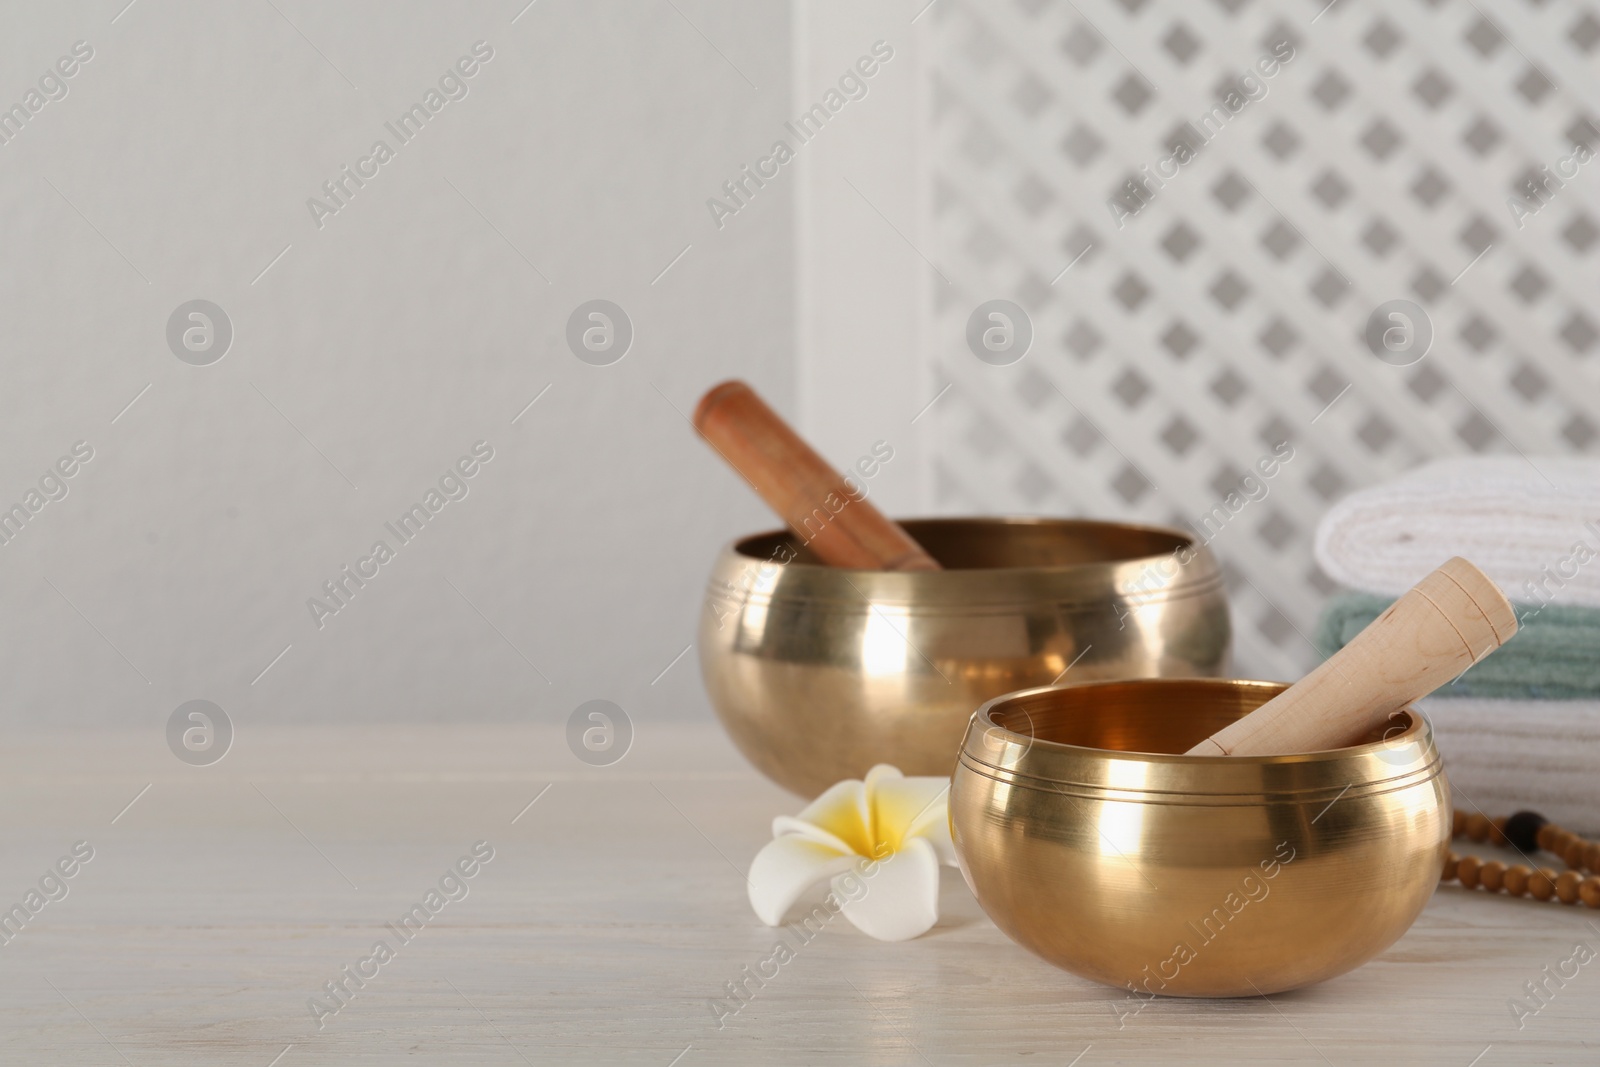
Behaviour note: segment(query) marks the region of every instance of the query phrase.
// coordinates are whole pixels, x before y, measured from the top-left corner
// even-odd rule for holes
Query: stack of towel
[[[1600,831],[1600,775],[1594,772],[1600,752],[1600,461],[1569,458],[1481,457],[1436,461],[1391,482],[1351,495],[1329,511],[1317,529],[1316,556],[1325,573],[1356,591],[1337,595],[1326,605],[1317,640],[1326,655],[1340,648],[1396,598],[1450,556],[1465,556],[1497,582],[1516,606],[1521,629],[1507,644],[1421,705],[1431,720],[1457,794],[1456,807],[1497,815],[1529,807],[1578,832]]]

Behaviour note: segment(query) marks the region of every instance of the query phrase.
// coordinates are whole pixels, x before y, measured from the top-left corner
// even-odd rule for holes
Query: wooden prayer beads
[[[1560,872],[1550,867],[1534,868],[1520,864],[1509,866],[1497,860],[1484,861],[1475,856],[1447,854],[1440,881],[1457,881],[1466,889],[1481,887],[1490,892],[1504,892],[1514,896],[1530,895],[1541,902],[1554,898],[1567,905],[1580,903],[1600,910],[1600,842],[1589,841],[1552,823],[1536,813],[1525,811],[1506,818],[1491,819],[1479,813],[1467,814],[1458,810],[1453,812],[1452,838],[1466,836],[1473,841],[1514,848],[1525,856],[1540,849],[1558,855],[1570,869]]]

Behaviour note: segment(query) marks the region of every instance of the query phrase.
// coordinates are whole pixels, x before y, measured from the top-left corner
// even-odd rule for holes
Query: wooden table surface
[[[0,754],[0,908],[20,900],[81,840],[94,854],[0,951],[0,1064],[329,1065],[335,1063],[739,1065],[1273,1063],[1490,1065],[1600,1061],[1600,961],[1583,966],[1519,1029],[1508,1002],[1584,944],[1600,950],[1600,915],[1586,910],[1442,888],[1411,932],[1372,964],[1320,987],[1265,999],[1139,1002],[1052,968],[1013,945],[982,915],[955,871],[946,872],[939,926],[911,943],[877,944],[840,920],[807,944],[737,1013],[719,1022],[710,1005],[733,979],[768,956],[775,936],[750,913],[742,871],[769,836],[770,819],[800,803],[751,772],[714,727],[640,724],[632,752],[609,768],[589,768],[570,755],[560,728],[527,726],[243,728],[227,758],[208,768],[180,764],[158,732],[15,736]],[[388,930],[481,840],[494,855],[408,943]],[[399,946],[335,1014],[314,1017],[307,1000],[370,954],[379,937]]]

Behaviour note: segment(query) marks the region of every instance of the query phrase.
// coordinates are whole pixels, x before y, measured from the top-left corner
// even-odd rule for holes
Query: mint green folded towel
[[[1508,642],[1434,695],[1485,698],[1573,700],[1600,698],[1600,609],[1550,604],[1541,607],[1516,605],[1520,629]],[[1325,657],[1343,647],[1392,603],[1394,598],[1351,592],[1335,595],[1325,607],[1318,626],[1317,645]]]

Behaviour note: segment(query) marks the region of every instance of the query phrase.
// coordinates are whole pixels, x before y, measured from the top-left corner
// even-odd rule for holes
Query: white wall
[[[795,402],[793,176],[784,174],[719,231],[704,203],[739,166],[761,156],[789,114],[791,16],[785,5],[705,0],[464,4],[218,4],[109,0],[91,5],[13,7],[0,34],[0,102],[10,105],[80,39],[95,54],[0,152],[0,502],[19,500],[54,460],[85,439],[95,455],[0,553],[0,720],[10,725],[162,724],[178,703],[201,696],[223,705],[238,725],[284,719],[545,718],[558,721],[590,697],[616,699],[635,717],[705,714],[693,653],[651,684],[692,638],[705,571],[723,540],[770,523],[761,506],[694,437],[684,417],[707,384],[737,373],[792,413]],[[495,451],[469,488],[319,631],[305,603],[479,439]],[[319,230],[305,204],[480,39],[495,51],[468,86]],[[621,304],[637,329],[631,352],[607,368],[580,363],[563,341],[568,313],[597,296]],[[236,330],[230,351],[210,367],[180,363],[165,342],[167,316],[194,297],[220,304]]]
[[[924,58],[919,44],[921,19],[911,22],[925,3],[846,4],[831,0],[800,0],[796,4],[794,113],[799,114],[824,99],[846,74],[875,68],[860,99],[847,102],[797,161],[801,181],[797,209],[798,292],[799,406],[808,436],[828,454],[854,458],[879,438],[892,444],[896,456],[871,486],[877,504],[893,514],[920,514],[930,496],[924,477],[931,468],[925,431],[931,420],[918,416],[943,385],[929,371],[923,330],[928,310],[927,265],[921,257],[926,182],[918,116],[924,93]]]

